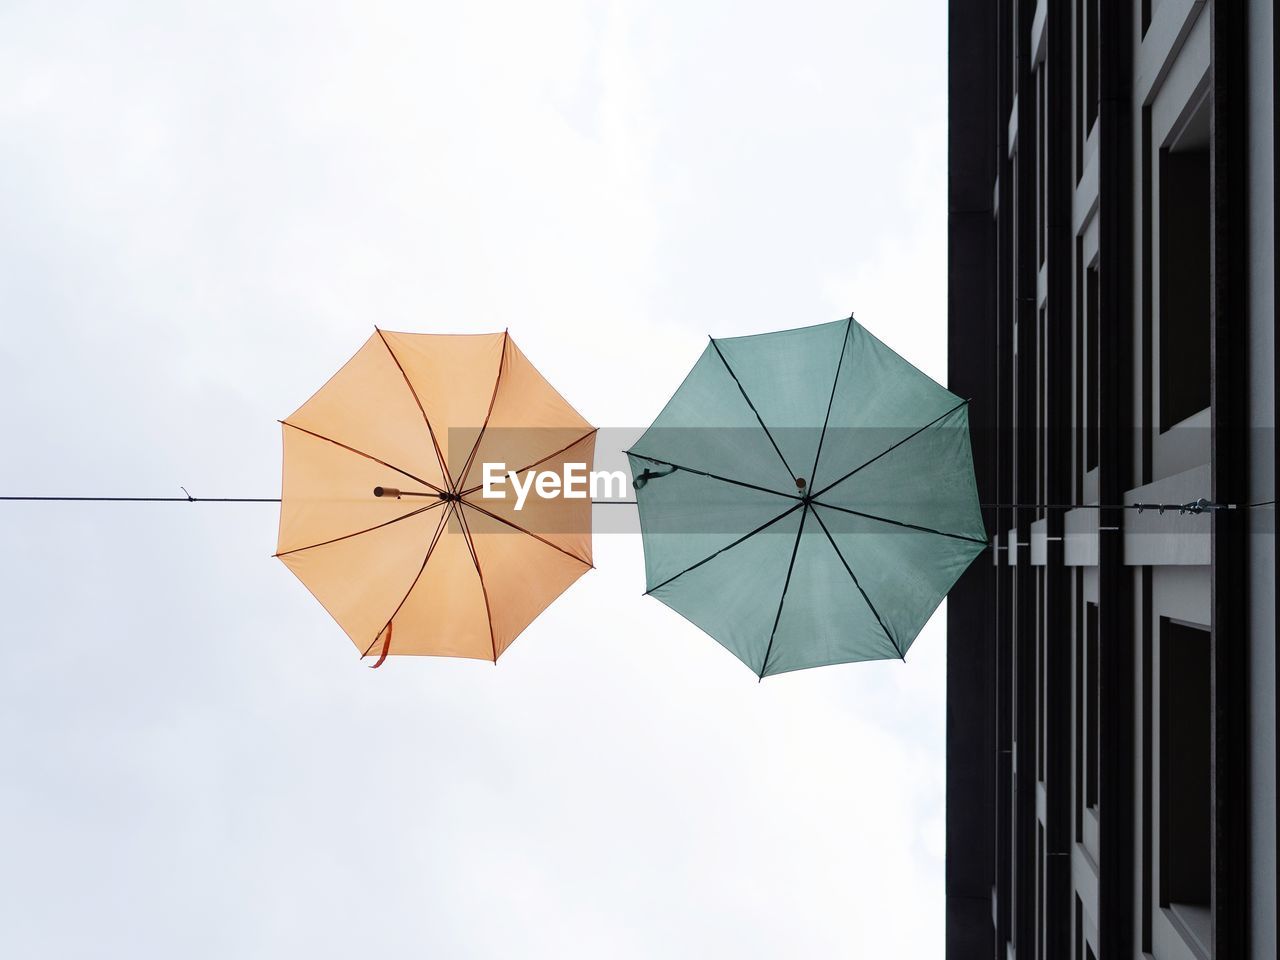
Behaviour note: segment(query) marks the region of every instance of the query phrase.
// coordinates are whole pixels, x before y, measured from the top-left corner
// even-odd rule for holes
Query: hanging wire
[[[189,495],[181,497],[117,497],[95,496],[0,496],[0,501],[53,502],[170,502],[191,503],[206,502],[229,503],[281,503],[280,498],[219,498],[196,497]]]
[[[982,509],[1042,510],[1074,510],[1079,509],[1102,510],[1133,510],[1140,514],[1149,510],[1160,513],[1173,512],[1195,515],[1213,511],[1251,509],[1274,506],[1275,499],[1243,504],[1231,504],[1215,503],[1202,498],[1195,501],[1180,503],[1074,504],[1038,503],[979,503]],[[17,502],[75,502],[148,503],[158,502],[177,503],[280,503],[282,498],[250,497],[197,497],[190,494],[185,487],[181,487],[185,496],[161,497],[149,496],[68,496],[28,495],[0,495],[0,501]],[[637,505],[637,500],[591,500],[592,505]]]
[[[1125,510],[1133,510],[1140,514],[1149,510],[1162,514],[1176,511],[1179,515],[1187,514],[1196,515],[1207,512],[1226,510],[1250,509],[1275,505],[1275,499],[1252,503],[1238,504],[1215,503],[1203,498],[1194,501],[1183,503],[1162,503],[1140,502],[1121,504],[1054,504],[1042,503],[1026,504],[1004,503],[983,503],[979,506],[984,509],[1025,509],[1068,510],[1083,509],[1106,510],[1114,509]]]
[[[19,502],[75,502],[150,503],[280,503],[282,498],[195,497],[189,494],[181,497],[131,496],[112,497],[106,496],[19,496],[0,495],[0,501]],[[592,505],[636,505],[636,500],[593,500]]]

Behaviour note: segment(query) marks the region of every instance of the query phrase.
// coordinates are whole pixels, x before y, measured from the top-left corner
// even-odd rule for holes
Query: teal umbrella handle
[[[679,468],[675,466],[669,466],[667,469],[660,471],[651,470],[647,468],[638,476],[633,479],[633,488],[637,490],[641,489],[651,480],[667,476],[677,471]]]

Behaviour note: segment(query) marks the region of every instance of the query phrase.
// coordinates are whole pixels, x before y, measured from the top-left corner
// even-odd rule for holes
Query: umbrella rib
[[[738,378],[721,351],[715,339],[711,337],[711,342],[722,362],[737,386],[740,392],[773,446],[791,476],[793,481],[797,480],[796,475],[789,465],[769,430],[759,413],[756,409]]]
[[[376,525],[328,540],[280,552],[272,555],[277,558],[282,558],[293,554],[338,542],[380,529],[413,517],[443,505],[447,501],[441,500],[435,502]]]
[[[482,425],[471,450],[466,459],[458,480],[459,485],[465,482],[491,417],[500,385],[503,371],[506,366],[507,351],[509,343],[509,331],[504,330],[502,350],[500,354],[498,370],[489,405]]]
[[[797,502],[795,505],[731,543],[721,548],[702,560],[679,572],[646,591],[646,595],[652,594],[681,576],[705,564],[716,557],[760,532],[804,506],[803,502]]]
[[[839,506],[821,501],[820,506],[883,523],[912,529],[966,542],[987,546],[988,542],[984,539],[979,539],[959,534],[951,533],[928,527],[867,513],[850,508]]]
[[[417,585],[438,542],[453,508],[450,503],[450,509],[445,511],[442,515],[419,570],[417,574],[394,611],[366,649],[361,653],[361,659],[367,656],[387,628],[398,614]]]
[[[468,525],[465,516],[465,512],[459,509],[458,513],[468,550],[476,570],[482,590],[491,642],[492,658],[495,664],[498,657],[490,603],[482,571]]]
[[[539,535],[470,501],[462,501],[465,505],[482,513],[487,516],[535,539],[590,568],[592,564],[580,557]]]
[[[963,400],[936,418],[895,443],[853,470],[814,493],[814,497],[819,496],[848,479],[858,472],[875,462],[913,438],[936,424],[954,412],[967,404],[969,400]]]
[[[902,652],[867,593],[854,573],[832,535],[822,519],[818,511],[814,510],[815,517],[844,567],[862,596],[868,607],[876,618],[877,622],[899,658],[904,657]]]
[[[589,437],[598,432],[596,427],[592,428],[569,444],[538,460],[513,472],[520,474],[532,469],[567,451]],[[459,492],[461,497],[467,496],[482,488],[484,484],[480,484]]]
[[[443,488],[431,482],[421,478],[401,468],[395,466],[383,460],[336,440],[286,421],[280,421],[283,426],[287,426],[316,438],[333,444],[357,455],[373,461],[427,486],[441,493],[446,492]]]
[[[845,354],[850,335],[853,317],[851,313],[846,324],[846,332],[842,342],[842,347],[838,361],[830,397],[815,456],[812,470],[808,476],[811,484],[814,480],[832,409]]]
[[[771,494],[793,500],[798,503],[802,500],[800,496],[775,490],[761,486],[692,468],[679,464],[631,451],[625,451],[631,455],[651,462],[673,467],[679,470],[747,488]]]
[[[809,512],[809,504],[805,503],[792,552],[778,607],[759,675],[761,681],[765,673],[783,608],[787,591],[789,586],[803,532],[804,523]]]
[[[375,327],[377,333],[400,372],[420,411],[427,427],[438,462],[447,485],[451,490],[454,485],[434,431],[420,399],[400,361],[381,330]]]

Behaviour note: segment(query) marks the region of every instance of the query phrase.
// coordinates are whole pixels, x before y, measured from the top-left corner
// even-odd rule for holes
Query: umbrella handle
[[[662,472],[656,472],[646,468],[639,476],[634,478],[633,483],[633,488],[637,490],[642,489],[650,480],[667,476],[675,472],[679,467],[671,466]]]
[[[399,499],[406,496],[417,497],[437,497],[443,500],[459,500],[459,495],[447,493],[435,490],[427,491],[413,491],[392,487],[377,486],[373,490],[373,496],[381,498],[392,498]]]

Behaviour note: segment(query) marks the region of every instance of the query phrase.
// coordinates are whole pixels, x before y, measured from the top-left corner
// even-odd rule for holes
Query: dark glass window
[[[1159,788],[1160,831],[1160,905],[1210,906],[1211,854],[1211,736],[1210,639],[1208,631],[1164,618],[1160,619],[1159,676],[1160,783]]]
[[[1075,155],[1076,183],[1081,180],[1083,169],[1083,149],[1087,131],[1084,124],[1084,108],[1085,32],[1084,28],[1085,12],[1085,0],[1076,0],[1075,51]]]
[[[1159,263],[1160,290],[1158,331],[1160,401],[1159,420],[1161,433],[1210,405],[1210,288],[1211,282],[1209,153],[1207,149],[1174,150],[1160,150],[1159,188],[1160,198]]]
[[[1098,466],[1099,459],[1100,393],[1099,377],[1100,295],[1099,273],[1096,267],[1088,267],[1085,274],[1085,379],[1086,383],[1085,398],[1086,422],[1086,469],[1091,470]]]
[[[1099,738],[1099,678],[1098,661],[1099,649],[1098,626],[1098,608],[1096,604],[1086,602],[1086,645],[1085,734],[1086,751],[1085,762],[1085,801],[1088,808],[1096,807],[1098,799]]]
[[[1036,81],[1036,145],[1037,201],[1037,221],[1036,225],[1037,239],[1038,265],[1044,266],[1046,250],[1045,238],[1047,229],[1046,210],[1047,159],[1046,152],[1046,71],[1043,64],[1035,71]]]
[[[1098,34],[1099,30],[1099,13],[1098,0],[1081,0],[1085,8],[1085,105],[1086,113],[1085,128],[1086,134],[1091,131],[1098,114],[1099,84]]]

